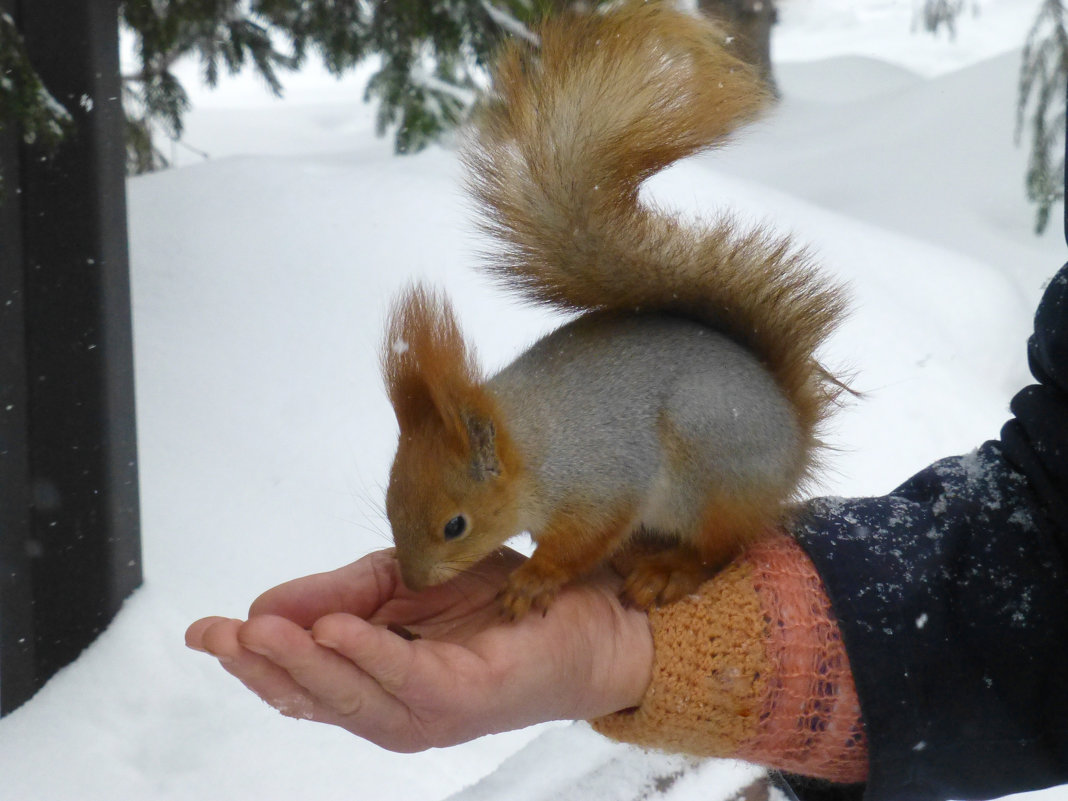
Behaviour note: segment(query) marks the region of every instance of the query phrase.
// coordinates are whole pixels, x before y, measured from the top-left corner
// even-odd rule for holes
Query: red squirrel
[[[547,609],[557,590],[609,560],[624,573],[623,597],[643,609],[686,595],[751,541],[784,521],[819,459],[819,430],[843,387],[814,356],[845,313],[842,287],[819,275],[800,248],[762,228],[741,231],[728,217],[692,224],[639,200],[642,181],[683,157],[720,144],[733,129],[757,116],[770,96],[755,70],[733,55],[730,37],[713,23],[659,2],[628,2],[609,12],[570,12],[546,21],[538,31],[539,44],[510,41],[496,59],[491,93],[477,112],[463,158],[484,228],[497,242],[486,268],[506,286],[534,301],[577,313],[576,318],[546,336],[493,376],[485,377],[444,296],[417,285],[403,294],[393,307],[382,351],[383,373],[401,433],[385,500],[403,580],[412,591],[441,583],[477,564],[515,534],[528,531],[537,545],[531,558],[511,574],[499,598],[508,619]]]

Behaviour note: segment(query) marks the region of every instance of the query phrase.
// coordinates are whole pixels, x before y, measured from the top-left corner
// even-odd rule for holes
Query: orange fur
[[[440,422],[448,436],[460,444],[466,440],[461,419],[462,410],[468,403],[486,409],[487,400],[479,389],[482,377],[475,355],[465,342],[448,299],[420,285],[414,285],[406,290],[394,303],[381,353],[382,366],[387,392],[402,430],[409,430],[431,418]]]
[[[466,345],[448,300],[420,286],[412,286],[394,303],[380,357],[387,390],[400,427],[400,440],[391,472],[386,504],[406,583],[414,588],[440,582],[476,563],[515,533],[518,503],[526,480],[522,463],[492,398],[485,388],[473,351]],[[461,548],[448,548],[439,536],[448,520],[462,513],[473,517],[478,509],[477,524]],[[486,432],[492,432],[491,441],[486,441]]]
[[[689,543],[679,543],[671,547],[627,554],[618,564],[614,559],[613,564],[626,578],[622,592],[624,599],[642,609],[672,602],[695,591],[701,583],[711,577],[713,570],[702,562],[701,554]]]
[[[743,343],[764,361],[794,405],[809,447],[790,496],[813,472],[819,447],[819,428],[833,410],[843,385],[818,363],[814,355],[844,315],[845,301],[841,289],[818,274],[802,249],[764,229],[739,230],[729,217],[687,227],[675,216],[641,204],[638,197],[639,184],[666,165],[722,143],[735,128],[759,115],[771,97],[756,71],[733,55],[723,29],[657,2],[629,2],[609,14],[564,14],[547,22],[540,31],[540,50],[514,40],[501,52],[494,74],[494,96],[477,117],[477,134],[465,153],[470,187],[482,211],[483,226],[503,247],[487,256],[487,268],[508,287],[536,301],[573,310],[654,310],[698,319]]]
[[[590,572],[611,556],[621,545],[629,520],[634,510],[622,504],[609,509],[592,504],[583,508],[558,509],[538,537],[538,546],[530,559],[513,572],[501,596],[502,609],[509,619],[519,619],[531,609],[545,611],[559,589],[568,582]]]
[[[793,409],[802,440],[790,475],[772,486],[750,483],[709,490],[702,521],[674,532],[668,548],[631,547],[627,594],[641,606],[672,600],[782,518],[818,462],[819,430],[843,386],[816,360],[816,352],[844,314],[841,288],[823,279],[792,241],[763,229],[741,230],[727,217],[694,226],[639,201],[639,187],[646,178],[681,158],[720,144],[735,128],[758,115],[770,98],[757,73],[733,55],[724,32],[713,23],[676,11],[667,3],[628,0],[607,13],[566,13],[543,24],[538,48],[514,41],[503,49],[495,66],[492,97],[480,110],[464,159],[484,228],[499,245],[486,265],[491,273],[530,300],[588,314],[650,312],[693,318],[747,346],[770,371]],[[568,509],[545,510],[539,502],[537,477],[530,475],[446,300],[415,286],[395,305],[382,353],[383,372],[401,432],[386,502],[405,582],[414,589],[442,581],[493,551],[517,531],[518,521],[539,520],[536,554],[512,576],[502,596],[506,614],[517,618],[531,608],[544,609],[561,585],[589,571],[623,547],[642,499],[581,497]],[[665,455],[683,465],[697,463],[667,431],[660,431]],[[469,525],[461,537],[450,539],[443,533],[458,516]]]

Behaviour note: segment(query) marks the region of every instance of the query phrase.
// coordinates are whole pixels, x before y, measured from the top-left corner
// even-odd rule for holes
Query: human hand
[[[619,578],[606,569],[589,580],[564,587],[545,616],[532,614],[513,624],[501,621],[495,598],[507,575],[524,560],[513,551],[503,551],[449,582],[415,594],[400,581],[397,562],[387,550],[371,554],[344,568],[291,581],[266,592],[251,605],[248,621],[211,617],[194,622],[185,633],[187,646],[216,656],[224,668],[269,704],[288,715],[336,725],[390,750],[408,752],[460,743],[480,736],[550,720],[591,718],[639,704],[650,678],[654,654],[647,615],[619,604]],[[419,637],[411,641],[386,628],[404,627]]]

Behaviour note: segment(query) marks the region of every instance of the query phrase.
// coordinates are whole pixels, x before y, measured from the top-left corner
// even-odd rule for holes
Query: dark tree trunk
[[[736,37],[735,43],[739,57],[758,68],[772,90],[777,94],[771,62],[771,30],[778,17],[774,0],[698,0],[698,7],[704,13],[725,23]]]

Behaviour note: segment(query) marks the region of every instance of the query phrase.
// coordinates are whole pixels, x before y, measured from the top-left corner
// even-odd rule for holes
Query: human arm
[[[829,709],[824,690],[855,687],[866,737],[867,801],[935,801],[948,798],[987,798],[1068,782],[1068,684],[1062,678],[1068,659],[1068,438],[1068,271],[1066,267],[1051,281],[1038,312],[1028,351],[1036,382],[1012,399],[1013,417],[1000,437],[969,454],[937,461],[886,496],[853,499],[823,498],[811,501],[792,532],[819,577],[821,591],[810,594],[813,610],[827,602],[837,635],[849,656],[849,682],[816,683],[808,708]],[[657,670],[639,712],[609,719],[614,734],[642,743],[664,736],[664,709],[672,729],[721,733],[728,730],[719,719],[703,721],[699,701],[721,716],[732,699],[716,701],[707,681],[725,669],[677,671],[677,661]],[[836,661],[830,651],[810,650],[820,636],[786,649],[790,664],[810,667],[785,673],[824,675]],[[717,607],[706,603],[669,627],[682,633],[687,650],[703,647],[711,628],[691,633],[695,620],[707,618]],[[797,633],[811,626],[812,616],[788,614],[786,626],[770,626],[767,632]],[[749,677],[759,673],[734,657],[725,668]],[[654,637],[659,663],[666,636],[654,616]],[[739,745],[751,755],[760,740],[749,735]],[[837,708],[846,696],[840,689],[830,694]],[[766,607],[771,599],[766,588],[756,593]],[[732,718],[734,730],[749,718]],[[816,730],[833,730],[817,721]],[[802,730],[806,715],[796,715]]]
[[[869,799],[984,798],[1068,782],[1068,684],[1062,678],[1068,657],[1068,270],[1066,266],[1052,279],[1037,312],[1027,354],[1037,383],[1020,391],[1010,404],[1014,415],[1000,435],[972,453],[938,461],[880,499],[817,499],[796,534],[819,571],[842,627],[870,737]]]

